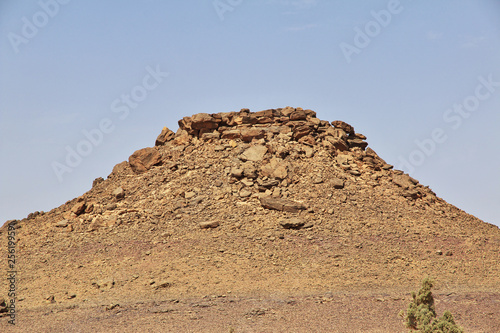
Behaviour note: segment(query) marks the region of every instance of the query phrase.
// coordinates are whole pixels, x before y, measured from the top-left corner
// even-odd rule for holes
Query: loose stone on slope
[[[286,229],[299,229],[303,227],[306,223],[306,221],[300,218],[289,218],[291,219],[282,220],[279,222],[282,227]]]
[[[241,160],[246,161],[261,161],[268,150],[268,148],[262,145],[256,145],[251,147],[246,150],[239,156]]]
[[[221,224],[217,221],[209,221],[205,222],[200,222],[199,224],[200,228],[205,229],[216,228]]]
[[[275,198],[270,196],[265,196],[260,198],[261,205],[265,208],[276,210],[289,212],[296,213],[307,208],[302,204],[291,200],[279,198]]]

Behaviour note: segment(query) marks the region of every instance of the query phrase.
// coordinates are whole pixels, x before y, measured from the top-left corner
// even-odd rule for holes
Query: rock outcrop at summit
[[[195,138],[210,142],[216,142],[222,140],[239,140],[247,143],[256,140],[262,140],[268,142],[274,139],[283,139],[296,141],[312,148],[305,148],[305,154],[310,157],[313,153],[314,147],[318,145],[328,150],[336,156],[338,152],[349,151],[355,151],[359,148],[358,155],[362,155],[364,162],[371,165],[377,170],[391,168],[371,149],[365,150],[368,144],[364,135],[357,133],[351,125],[339,120],[330,122],[318,119],[315,111],[300,108],[284,107],[286,108],[270,109],[251,113],[248,108],[237,112],[224,112],[211,114],[201,113],[178,120],[179,128],[176,134],[165,127],[157,139],[155,145],[160,146],[170,141],[177,145],[187,144]]]

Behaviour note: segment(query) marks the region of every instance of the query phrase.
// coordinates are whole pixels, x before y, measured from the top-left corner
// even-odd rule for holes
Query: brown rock
[[[330,136],[346,141],[348,136],[347,137],[347,133],[342,129],[338,128],[328,127],[325,132],[324,135],[326,136]]]
[[[314,146],[316,143],[315,139],[311,135],[307,135],[302,137],[297,141],[300,143],[305,144],[310,146]]]
[[[265,146],[261,145],[256,145],[249,148],[242,153],[239,157],[244,161],[261,161],[268,150],[269,149]]]
[[[242,167],[243,173],[244,176],[252,179],[257,178],[257,171],[255,167],[251,161],[246,161],[248,162],[243,163],[241,167]]]
[[[165,289],[170,287],[174,284],[172,282],[168,280],[163,280],[165,281],[162,281],[157,284],[155,284],[154,288],[157,289]]]
[[[212,131],[214,132],[209,132],[201,134],[201,139],[202,139],[206,141],[212,140],[216,140],[220,138],[220,133],[216,130]]]
[[[207,222],[200,222],[199,224],[200,228],[204,229],[215,228],[216,228],[221,224],[217,221],[209,221]]]
[[[304,110],[304,111],[308,117],[316,118],[316,112],[312,110],[308,109]]]
[[[282,180],[286,178],[288,174],[287,165],[284,163],[280,163],[276,168],[273,173],[274,178]]]
[[[260,124],[269,124],[274,122],[274,118],[268,117],[258,117],[257,119],[257,123]]]
[[[231,176],[237,178],[241,178],[243,175],[243,169],[235,167],[233,167],[230,172]]]
[[[414,200],[422,197],[422,196],[418,190],[414,189],[406,189],[408,190],[404,190],[402,194],[403,196],[409,199],[413,199]]]
[[[162,131],[158,136],[155,142],[155,146],[159,146],[163,145],[167,142],[173,139],[175,135],[175,133],[166,127],[165,126],[162,130]]]
[[[307,118],[307,117],[306,113],[302,110],[296,110],[290,114],[290,120],[294,121],[295,120],[306,120]]]
[[[240,130],[241,138],[241,140],[245,142],[249,142],[253,140],[254,139],[259,139],[264,137],[265,133],[265,131],[261,129],[257,128],[244,128]]]
[[[256,112],[255,111],[255,116],[258,117],[266,117],[271,118],[278,117],[281,115],[280,112],[275,109],[266,109],[268,110],[264,110]]]
[[[228,124],[232,123],[232,119],[237,113],[233,111],[234,112],[222,112],[218,114],[221,116],[221,124],[219,125],[230,125]]]
[[[364,150],[366,148],[368,144],[367,142],[362,140],[363,139],[355,138],[353,139],[348,139],[348,144],[350,148],[358,147]]]
[[[106,278],[99,280],[92,283],[92,285],[93,285],[102,291],[107,291],[113,288],[115,284],[114,278]]]
[[[82,201],[77,203],[72,207],[71,212],[72,212],[77,215],[79,215],[85,212],[86,207],[86,203]]]
[[[304,220],[300,218],[288,218],[290,219],[282,220],[279,222],[282,227],[286,229],[298,229],[302,228],[305,224],[305,220]]]
[[[251,191],[246,189],[242,189],[239,193],[239,196],[242,198],[246,198],[252,195],[252,192]]]
[[[295,108],[287,106],[288,107],[282,108],[280,112],[282,116],[287,117],[289,117],[291,113],[293,113],[295,110]]]
[[[350,125],[342,121],[338,120],[334,121],[332,121],[331,124],[336,128],[338,128],[344,130],[347,134],[352,135],[356,134],[355,133],[354,128]]]
[[[190,143],[191,137],[187,131],[180,128],[179,129],[176,133],[173,142],[176,145],[185,145]]]
[[[345,151],[349,150],[349,146],[348,145],[345,141],[338,138],[335,138],[331,136],[327,136],[326,139],[326,140],[332,144],[334,148],[341,151]]]
[[[324,182],[323,178],[319,175],[317,175],[312,178],[312,183],[315,184],[319,184]]]
[[[95,179],[92,184],[92,188],[93,188],[99,184],[105,181],[104,180],[102,177],[99,177]]]
[[[271,178],[284,179],[287,177],[288,173],[287,168],[288,170],[288,166],[287,163],[283,161],[279,158],[273,157],[269,163],[261,167],[261,171],[263,176],[266,176]]]
[[[234,140],[235,139],[239,139],[241,136],[240,130],[236,129],[234,130],[226,130],[222,132],[221,138],[224,139],[230,139]]]
[[[120,200],[124,198],[125,196],[125,192],[123,188],[121,187],[117,187],[112,193],[113,196],[118,200]]]
[[[362,140],[366,140],[368,138],[364,135],[359,133],[355,133],[354,136],[354,137]]]
[[[312,124],[316,127],[319,127],[321,124],[321,120],[317,118],[314,118],[310,116],[307,116],[307,121]]]
[[[258,180],[257,178],[257,182],[259,186],[259,190],[264,191],[275,186],[279,185],[279,181],[274,179],[271,179],[263,180],[259,178]]]
[[[302,125],[304,126],[299,126],[293,129],[293,138],[296,140],[298,140],[303,137],[310,134],[312,132],[312,128],[306,125]]]
[[[112,177],[118,175],[122,173],[130,172],[130,166],[128,162],[126,161],[122,161],[124,162],[119,163],[114,166],[112,171],[109,177]]]
[[[304,146],[303,149],[306,158],[310,158],[314,156],[314,149],[308,146]]]
[[[105,310],[108,311],[112,310],[120,306],[120,305],[116,303],[112,303],[110,304],[105,306]]]
[[[151,168],[152,166],[157,165],[161,163],[161,156],[159,152],[154,148],[145,148],[138,150],[132,154],[129,158],[129,163],[131,167],[134,172],[139,173],[145,172]]]
[[[340,189],[344,188],[344,181],[340,179],[336,178],[334,178],[330,181],[332,185],[335,189]]]
[[[192,123],[191,124],[191,128],[194,129],[215,129],[218,127],[220,120],[215,118],[210,115],[206,113],[200,113],[193,115],[191,118]]]
[[[414,183],[415,180],[412,181],[412,178],[405,174],[397,175],[396,173],[393,177],[392,181],[397,185],[403,188],[404,189],[408,189],[414,187],[415,184]]]
[[[265,208],[270,209],[289,212],[295,213],[305,209],[305,206],[302,204],[291,200],[279,198],[274,198],[270,196],[267,196],[260,198],[261,205]]]
[[[94,217],[88,227],[87,231],[91,232],[94,231],[95,231],[100,228],[105,226],[105,222],[103,218],[100,216],[96,216],[98,217]]]
[[[233,117],[232,122],[233,120],[234,125],[250,124],[254,124],[257,123],[258,119],[257,118],[254,114],[248,115],[250,114],[238,114],[237,116]]]
[[[355,176],[360,176],[361,174],[362,173],[358,170],[354,169],[352,170],[348,170],[349,173]]]
[[[69,221],[65,219],[63,220],[62,220],[56,223],[55,226],[58,227],[64,228],[68,226],[68,223]]]

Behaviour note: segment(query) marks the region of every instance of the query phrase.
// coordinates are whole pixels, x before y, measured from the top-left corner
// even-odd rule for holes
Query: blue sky
[[[254,110],[290,106],[314,109],[322,120],[345,120],[366,136],[371,147],[388,162],[409,173],[450,203],[490,223],[500,225],[500,147],[500,112],[500,0],[413,1],[240,0],[166,1],[103,1],[53,0],[29,1],[3,0],[0,4],[0,170],[0,223],[10,219],[19,219],[36,210],[50,210],[90,189],[94,178],[108,176],[114,165],[124,160],[135,150],[153,145],[163,125],[177,131],[177,120],[187,115],[238,110],[245,107]],[[74,151],[80,158],[69,157]]]

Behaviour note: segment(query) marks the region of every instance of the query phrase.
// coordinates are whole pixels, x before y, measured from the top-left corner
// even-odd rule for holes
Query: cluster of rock
[[[57,229],[94,231],[103,228],[112,228],[136,219],[137,214],[147,215],[154,219],[181,216],[180,212],[195,210],[202,206],[215,207],[240,202],[252,202],[265,210],[279,214],[303,215],[319,209],[330,215],[335,211],[334,206],[324,207],[313,199],[303,197],[299,193],[310,188],[317,188],[315,195],[334,199],[337,205],[344,204],[355,183],[367,185],[384,194],[414,200],[426,197],[432,201],[433,193],[401,171],[394,170],[371,149],[367,148],[366,137],[355,132],[352,126],[342,121],[325,121],[317,119],[315,111],[287,107],[282,109],[271,109],[252,113],[246,109],[236,112],[210,114],[202,113],[180,119],[177,134],[164,127],[156,142],[156,146],[137,150],[126,161],[116,165],[108,179],[98,178],[92,184],[93,194],[77,198],[54,224]],[[285,219],[280,222],[281,227],[288,229],[299,229],[311,226],[310,221]],[[216,219],[201,220],[199,226],[204,229],[217,228],[221,223]],[[149,190],[160,200],[150,200]],[[189,175],[189,183],[183,183],[184,174]],[[144,180],[146,187],[140,185]],[[165,181],[169,185],[163,188]],[[304,205],[304,199],[310,203]]]
[[[320,143],[324,146],[343,151],[356,147],[363,149],[367,147],[364,135],[355,133],[354,128],[345,122],[339,121],[329,122],[316,118],[316,112],[308,109],[285,107],[286,108],[270,109],[251,113],[248,108],[237,112],[224,112],[212,114],[204,113],[199,113],[189,117],[185,117],[178,121],[179,129],[175,134],[166,127],[156,140],[156,145],[162,145],[171,140],[178,144],[186,144],[191,138],[196,137],[206,141],[221,139],[240,140],[244,142],[250,142],[255,139],[261,139],[270,140],[275,136],[291,133],[292,139],[304,144],[312,146]]]
[[[371,149],[367,147],[366,136],[355,132],[352,126],[342,121],[337,120],[331,122],[318,119],[315,112],[308,109],[285,107],[254,112],[244,109],[238,112],[224,112],[211,114],[205,113],[199,113],[179,120],[179,130],[175,133],[165,126],[156,140],[155,146],[162,146],[168,143],[175,145],[190,145],[194,140],[214,143],[229,142],[240,142],[244,143],[257,142],[264,143],[276,140],[295,141],[303,145],[306,157],[310,157],[314,154],[315,148],[322,148],[328,150],[334,157],[340,152],[352,151],[362,162],[372,166],[376,170],[393,168],[387,164]],[[129,161],[131,168],[137,173],[145,172],[154,166],[162,163],[162,158],[157,150],[153,148],[144,148],[131,155]],[[269,173],[279,174],[280,170],[277,170],[278,165],[270,165]],[[359,171],[354,168],[350,171],[353,175],[359,175]],[[345,164],[346,168],[350,168],[348,164]]]

